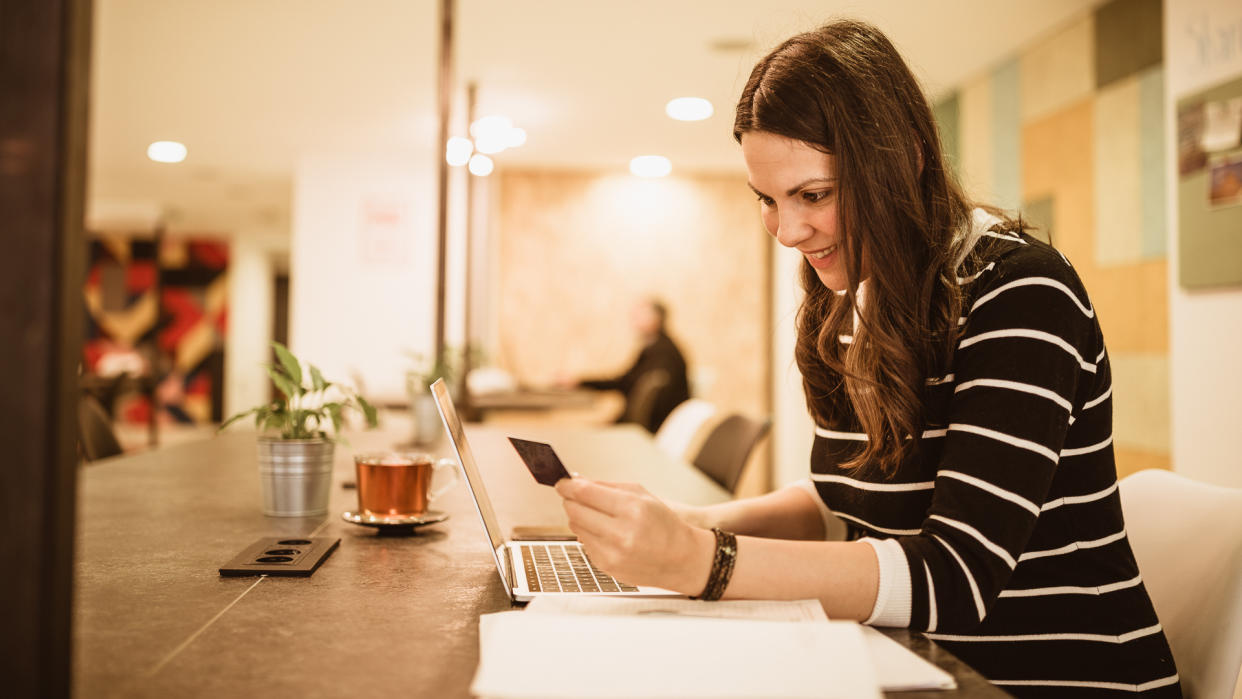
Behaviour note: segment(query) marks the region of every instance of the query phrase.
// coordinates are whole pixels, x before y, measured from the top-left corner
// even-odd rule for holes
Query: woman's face
[[[750,188],[758,195],[765,227],[782,245],[799,250],[815,270],[822,284],[835,291],[845,290],[847,284],[842,248],[844,233],[839,226],[835,158],[800,141],[761,131],[742,134],[741,145],[748,172]]]

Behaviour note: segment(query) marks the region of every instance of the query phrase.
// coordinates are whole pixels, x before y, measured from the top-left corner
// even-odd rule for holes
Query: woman
[[[1021,696],[1181,696],[1173,660],[1124,533],[1111,442],[1111,378],[1101,330],[1082,284],[1066,258],[993,210],[971,208],[946,167],[929,107],[911,73],[885,36],[869,25],[844,20],[789,39],[756,65],[738,103],[735,130],[768,233],[804,254],[796,359],[803,375],[807,406],[817,425],[809,481],[757,498],[703,508],[668,507],[637,486],[566,479],[557,484],[572,526],[595,563],[626,582],[655,585],[706,598],[820,599],[830,617],[923,631],[1006,690]],[[829,510],[848,525],[848,542],[824,542]]]

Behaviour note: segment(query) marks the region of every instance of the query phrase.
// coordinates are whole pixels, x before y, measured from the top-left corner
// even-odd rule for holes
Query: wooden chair
[[[1242,661],[1242,490],[1201,483],[1165,470],[1153,469],[1132,474],[1120,482],[1120,496],[1128,535],[1144,581],[1171,647],[1186,699],[1226,699],[1235,695]]]
[[[752,451],[767,433],[770,427],[769,420],[757,421],[738,413],[725,418],[711,431],[693,462],[698,468],[730,492],[735,492],[743,469]]]
[[[654,432],[651,422],[655,405],[660,393],[671,382],[667,371],[660,369],[643,373],[635,382],[626,399],[626,408],[619,421],[639,424],[650,431]]]
[[[83,456],[88,462],[121,454],[123,450],[113,431],[112,424],[107,412],[93,396],[81,395],[78,408],[79,442]]]

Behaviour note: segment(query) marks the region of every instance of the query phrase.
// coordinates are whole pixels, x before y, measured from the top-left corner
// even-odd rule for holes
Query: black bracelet
[[[716,542],[715,553],[711,570],[706,584],[702,592],[695,599],[712,601],[720,599],[730,581],[737,554],[736,534],[712,527]]]

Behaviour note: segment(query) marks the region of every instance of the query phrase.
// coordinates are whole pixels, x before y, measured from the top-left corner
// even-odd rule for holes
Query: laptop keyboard
[[[639,592],[637,587],[617,581],[606,573],[594,568],[584,554],[580,546],[552,544],[524,544],[520,547],[528,586],[532,592]]]

